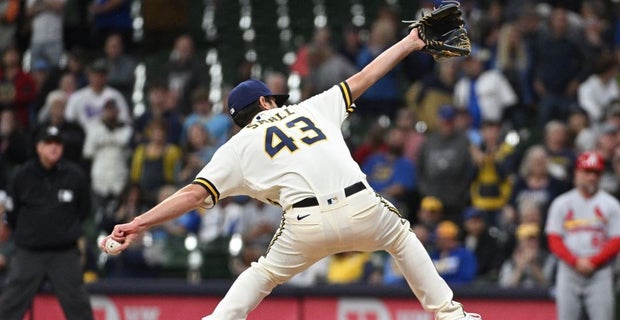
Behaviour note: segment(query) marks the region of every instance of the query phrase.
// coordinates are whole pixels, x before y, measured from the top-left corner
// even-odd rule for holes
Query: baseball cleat
[[[464,318],[461,319],[463,320],[482,320],[482,318],[479,314],[471,313],[464,313],[466,314]]]

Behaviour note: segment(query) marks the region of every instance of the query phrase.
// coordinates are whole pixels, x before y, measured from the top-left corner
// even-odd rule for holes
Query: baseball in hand
[[[108,238],[105,244],[106,253],[110,255],[116,255],[120,254],[121,250],[120,252],[121,243],[120,243],[116,241],[111,238]]]

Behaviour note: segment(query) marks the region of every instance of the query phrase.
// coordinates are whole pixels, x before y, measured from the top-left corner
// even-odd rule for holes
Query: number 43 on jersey
[[[292,152],[298,149],[298,145],[300,141],[306,145],[310,145],[318,141],[327,139],[325,135],[308,117],[298,117],[286,123],[286,128],[281,128],[277,126],[271,126],[266,128],[265,141],[265,150],[270,157],[273,158],[281,151],[285,148]],[[294,130],[299,130],[302,135],[299,139],[296,139],[286,133]]]

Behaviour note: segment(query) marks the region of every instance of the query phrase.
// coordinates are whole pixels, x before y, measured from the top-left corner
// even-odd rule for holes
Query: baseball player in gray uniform
[[[576,165],[575,180],[575,188],[557,197],[551,204],[545,227],[550,250],[560,259],[556,280],[556,303],[559,320],[580,320],[584,312],[592,320],[614,320],[614,307],[613,272],[611,263],[620,249],[620,203],[612,196],[598,187],[604,164],[603,160],[599,154],[588,151],[579,155]]]
[[[288,96],[272,94],[265,84],[256,80],[244,81],[231,91],[228,100],[229,111],[234,120],[242,129],[219,149],[193,182],[129,223],[117,225],[111,234],[102,241],[101,249],[108,237],[123,243],[121,249],[126,248],[143,231],[155,225],[174,218],[198,206],[212,206],[224,197],[244,194],[269,203],[280,205],[284,211],[280,227],[275,234],[266,254],[240,275],[212,313],[203,319],[244,319],[275,287],[324,257],[340,252],[385,250],[392,255],[411,288],[425,309],[434,313],[437,320],[480,319],[479,315],[466,313],[458,302],[453,301],[453,292],[437,272],[425,249],[411,230],[408,221],[400,217],[397,209],[370,188],[360,168],[352,158],[341,133],[341,125],[348,115],[355,110],[354,100],[410,53],[422,49],[425,45],[418,35],[417,29],[413,29],[408,35],[385,51],[358,73],[324,92],[297,104],[282,107]]]

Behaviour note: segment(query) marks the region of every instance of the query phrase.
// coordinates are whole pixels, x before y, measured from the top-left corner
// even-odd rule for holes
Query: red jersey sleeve
[[[604,246],[602,250],[596,255],[589,258],[590,262],[598,268],[606,263],[611,259],[616,256],[620,249],[620,237],[615,237],[617,238],[612,238],[607,241]]]
[[[576,265],[577,258],[571,253],[564,243],[561,236],[556,234],[548,234],[547,238],[550,250],[559,258],[567,263],[572,266]]]

